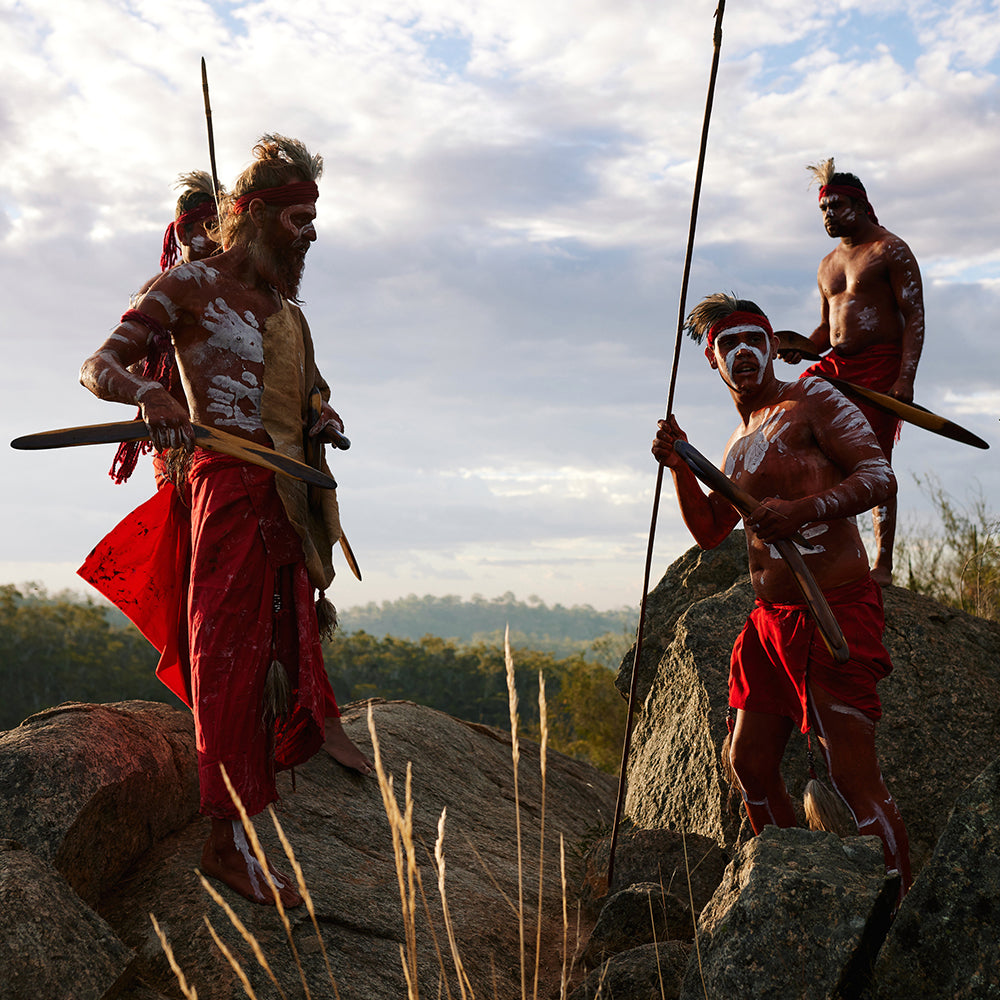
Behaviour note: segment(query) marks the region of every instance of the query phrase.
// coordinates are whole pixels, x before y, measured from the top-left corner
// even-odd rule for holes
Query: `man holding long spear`
[[[725,448],[724,471],[745,493],[765,498],[745,519],[750,575],[758,603],[734,647],[729,681],[731,710],[735,710],[729,755],[754,832],[767,825],[794,826],[797,821],[779,767],[793,726],[817,734],[832,782],[852,812],[860,833],[881,837],[887,870],[899,871],[904,892],[911,882],[906,828],[882,778],[875,750],[875,725],[882,713],[875,684],[893,668],[880,638],[884,623],[881,592],[873,580],[853,516],[895,495],[895,478],[865,418],[857,408],[824,380],[812,377],[787,383],[777,380],[772,365],[779,343],[762,311],[754,303],[718,293],[702,301],[688,317],[688,329],[697,340],[707,337],[706,357],[730,391],[741,420]],[[659,424],[652,454],[671,470],[684,521],[702,549],[719,545],[741,518],[720,492],[705,494],[674,443],[687,440],[673,416]],[[806,611],[791,572],[773,546],[799,531],[814,546],[802,555],[845,632],[851,655],[846,663],[836,663]]]
[[[138,405],[154,446],[187,453],[182,488],[190,505],[190,545],[151,547],[148,566],[134,567],[134,551],[115,549],[116,532],[125,531],[124,544],[149,545],[142,515],[126,520],[90,557],[81,572],[102,590],[114,587],[125,612],[163,639],[158,675],[194,709],[202,811],[213,821],[202,859],[203,869],[252,901],[273,902],[262,869],[249,851],[245,834],[221,774],[223,765],[250,816],[276,799],[275,772],[302,763],[322,747],[343,765],[368,774],[372,766],[344,732],[322,660],[313,590],[327,587],[333,576],[330,547],[341,535],[334,491],[324,489],[319,509],[309,501],[305,484],[216,452],[194,447],[197,429],[227,433],[249,446],[301,459],[310,388],[316,384],[326,400],[330,392],[316,369],[311,338],[296,301],[306,253],[316,234],[314,223],[322,160],[295,140],[268,134],[254,148],[255,159],[234,184],[222,221],[223,254],[172,268],[156,280],[80,372],[83,384],[102,399]],[[128,370],[166,342],[173,347],[187,405],[180,402],[158,380]],[[171,609],[150,613],[145,605],[158,599],[157,570],[165,587],[174,587],[179,636],[161,620]],[[344,426],[327,401],[308,434],[331,441]],[[270,868],[285,907],[302,902],[291,882]],[[134,594],[122,580],[121,563],[134,574]],[[162,514],[162,495],[147,503]]]

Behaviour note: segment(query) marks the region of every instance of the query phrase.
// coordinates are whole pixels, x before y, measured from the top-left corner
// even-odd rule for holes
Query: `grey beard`
[[[299,304],[298,294],[304,269],[305,254],[291,253],[286,255],[277,253],[270,244],[254,241],[250,246],[249,255],[254,267],[281,297],[293,303]]]

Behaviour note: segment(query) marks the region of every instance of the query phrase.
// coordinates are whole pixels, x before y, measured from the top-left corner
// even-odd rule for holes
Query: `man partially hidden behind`
[[[178,176],[175,186],[182,190],[175,207],[175,217],[165,230],[160,259],[160,273],[147,280],[131,298],[132,308],[165,271],[182,264],[206,259],[219,252],[217,208],[213,179],[206,171],[196,170]],[[157,343],[151,344],[144,358],[132,367],[132,372],[148,379],[156,379],[186,406],[186,398],[174,360],[173,347],[165,331]],[[128,480],[135,469],[139,456],[153,450],[153,445],[147,440],[122,443],[117,451],[109,474],[119,484]],[[158,451],[154,459],[154,469],[158,486],[166,481],[167,471],[163,454]],[[121,321],[131,318],[127,311]],[[220,197],[224,197],[225,191],[220,188]]]
[[[810,337],[819,353],[830,352],[802,375],[828,375],[879,391],[906,402],[912,402],[914,381],[924,339],[924,314],[922,284],[917,261],[905,242],[879,224],[862,182],[853,174],[836,172],[833,157],[809,168],[819,182],[819,204],[827,233],[841,242],[822,261],[817,272],[821,302],[821,321]],[[872,576],[882,587],[891,584],[897,508],[894,495],[872,510],[876,555]],[[864,399],[855,402],[869,420],[886,458],[890,460],[899,425],[897,418]],[[796,364],[801,357],[793,352],[782,352],[784,359]]]
[[[213,820],[202,858],[203,869],[253,901],[273,901],[223,781],[222,764],[251,816],[276,799],[275,771],[300,765],[322,747],[344,765],[369,774],[372,765],[345,734],[323,664],[314,596],[332,581],[331,545],[341,536],[335,494],[324,489],[320,508],[309,502],[306,484],[195,446],[191,420],[301,458],[308,394],[315,384],[328,401],[329,389],[317,371],[308,327],[296,303],[306,252],[316,237],[314,223],[322,161],[295,140],[268,134],[254,147],[254,161],[238,178],[223,210],[220,255],[171,268],[155,281],[81,371],[82,384],[103,399],[138,405],[156,448],[186,451],[186,468],[175,489],[162,490],[115,529],[91,555],[80,572],[124,609],[162,652],[157,675],[194,709],[202,812]],[[128,370],[166,336],[174,350],[187,405],[156,381]],[[325,440],[344,425],[327,400],[309,433]],[[302,902],[290,880],[270,868],[286,907]],[[187,502],[189,519],[177,512]]]
[[[907,832],[895,803],[883,782],[875,749],[875,727],[882,711],[875,684],[893,669],[881,639],[884,622],[881,589],[873,582],[854,516],[891,497],[897,486],[891,469],[862,413],[826,381],[815,377],[779,382],[772,367],[779,341],[758,305],[718,293],[705,299],[691,313],[687,326],[698,341],[707,336],[706,356],[729,390],[741,420],[725,448],[724,473],[761,503],[745,521],[750,573],[757,604],[733,649],[729,686],[730,707],[736,710],[729,755],[753,829],[758,834],[765,825],[794,826],[797,820],[779,768],[793,725],[817,735],[833,784],[852,812],[860,833],[880,836],[887,869],[900,871],[904,892],[911,884]],[[674,418],[659,423],[653,455],[671,470],[684,521],[701,548],[714,548],[732,531],[741,517],[718,492],[704,493],[696,477],[674,450],[674,441],[687,439]],[[846,664],[836,664],[805,607],[790,570],[772,545],[798,531],[815,546],[801,553],[844,631],[852,655]]]

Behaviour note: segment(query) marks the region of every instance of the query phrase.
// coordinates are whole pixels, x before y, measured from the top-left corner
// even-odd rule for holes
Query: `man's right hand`
[[[139,404],[142,418],[149,429],[151,442],[157,449],[162,450],[177,447],[183,447],[189,452],[195,447],[195,435],[186,408],[181,404],[165,389],[159,386],[153,385],[143,392]]]
[[[658,421],[658,429],[652,447],[652,452],[654,456],[661,464],[673,469],[687,468],[686,464],[674,449],[674,442],[678,440],[687,441],[686,435],[680,428],[675,417],[671,414],[667,419]]]

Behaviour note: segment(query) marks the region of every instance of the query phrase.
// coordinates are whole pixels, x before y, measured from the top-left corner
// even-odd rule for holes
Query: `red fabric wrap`
[[[172,385],[175,359],[172,341],[169,331],[151,317],[135,309],[129,309],[121,316],[121,323],[136,322],[145,327],[151,335],[148,341],[147,354],[138,373],[143,378],[157,381],[169,391]],[[109,474],[116,484],[121,484],[128,480],[136,468],[138,457],[153,450],[150,440],[122,442],[116,452]],[[139,407],[135,419],[141,419],[142,413]]]
[[[831,184],[821,186],[819,190],[818,199],[822,200],[826,195],[839,194],[852,199],[863,202],[866,207],[868,217],[874,224],[878,225],[878,221],[873,208],[864,189],[856,186],[843,184]]]
[[[167,227],[164,236],[160,261],[161,271],[165,271],[174,266],[180,258],[180,246],[177,236],[177,228],[182,225],[192,224],[217,217],[217,210],[214,201],[205,201],[195,208],[180,215]]]
[[[770,336],[774,334],[768,318],[756,313],[737,310],[712,325],[707,334],[707,347],[712,348],[715,338],[725,330],[740,326],[755,326],[765,331]]]
[[[271,472],[210,452],[196,449],[190,464],[190,514],[170,483],[118,525],[92,552],[79,572],[135,623],[161,653],[157,676],[194,710],[202,813],[219,819],[237,816],[217,766],[223,763],[249,814],[256,814],[277,798],[275,772],[307,761],[322,745],[325,717],[340,714],[323,663],[312,590],[302,558],[301,544],[277,496]],[[292,708],[287,718],[265,726],[261,705],[266,675],[274,657],[286,667],[292,687]],[[282,611],[274,611],[274,592],[281,593]]]
[[[899,376],[902,356],[902,348],[900,343],[885,343],[874,345],[855,355],[843,356],[833,350],[801,373],[800,377],[815,376],[830,376],[881,392],[888,392]],[[902,423],[896,416],[859,397],[851,396],[851,400],[866,416],[886,458],[891,459],[893,444],[899,439]]]
[[[234,200],[231,210],[238,215],[245,211],[253,200],[259,199],[270,205],[290,205],[312,203],[318,199],[318,186],[312,181],[292,183],[276,187],[247,192]]]
[[[821,687],[839,701],[858,710],[874,721],[881,719],[881,705],[875,685],[892,671],[892,663],[881,639],[884,626],[884,615],[881,588],[868,576],[824,593],[850,645],[850,658],[846,664],[837,664],[825,645],[813,618],[802,604],[769,604],[759,601],[735,643],[732,653],[729,682],[730,705],[737,709],[786,716],[805,733],[809,730],[805,687],[807,670],[810,683]]]

